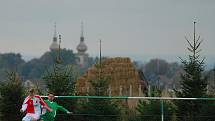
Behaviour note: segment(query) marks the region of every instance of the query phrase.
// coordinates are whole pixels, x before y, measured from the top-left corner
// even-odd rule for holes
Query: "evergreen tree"
[[[85,116],[77,117],[77,121],[81,120],[94,121],[115,121],[119,120],[120,114],[120,109],[116,102],[112,101],[114,100],[106,99],[89,99],[88,101],[82,102],[78,108],[79,109],[77,113],[84,114],[88,114]],[[108,96],[107,90],[108,88],[108,83],[109,77],[104,76],[102,70],[102,66],[99,64],[96,65],[97,71],[96,76],[97,78],[92,80],[88,80],[91,82],[92,90],[90,90],[89,95],[94,96]]]
[[[52,92],[56,95],[73,95],[74,93],[75,85],[75,81],[78,75],[75,70],[75,66],[71,65],[69,65],[65,66],[59,63],[55,63],[57,64],[54,64],[53,68],[52,68],[48,70],[47,71],[44,76],[43,79],[46,81],[48,90]]]
[[[0,113],[1,115],[0,120],[3,121],[15,121],[20,120],[22,119],[22,115],[19,110],[20,110],[22,103],[24,99],[24,89],[22,83],[22,81],[18,77],[16,73],[17,72],[8,72],[6,77],[7,77],[6,81],[2,82],[0,86]]]
[[[199,59],[200,55],[199,52],[201,51],[200,46],[202,42],[201,40],[200,42],[200,36],[196,37],[198,38],[196,40],[195,26],[196,22],[194,22],[194,37],[192,42],[190,41],[186,38],[187,41],[189,45],[189,47],[187,48],[191,54],[189,56],[188,60],[181,59],[185,73],[180,75],[182,80],[180,83],[181,85],[181,90],[177,90],[176,93],[177,97],[189,98],[193,97],[197,98],[206,97],[207,78],[204,76],[202,74],[204,70],[204,59]],[[201,101],[190,101],[192,100],[185,101],[181,101],[181,100],[175,102],[178,108],[177,113],[178,120],[182,120],[197,121],[199,120],[199,116],[201,116],[200,112],[202,108],[203,104],[203,102]]]
[[[59,55],[57,56],[56,61],[52,68],[48,70],[47,71],[43,77],[43,79],[47,82],[47,86],[48,90],[52,92],[56,95],[65,96],[69,96],[74,95],[75,87],[75,80],[76,80],[78,75],[77,70],[74,65],[65,65],[62,63],[62,59],[60,57],[60,52],[59,50]],[[63,106],[67,109],[71,111],[72,111],[72,106],[73,108],[76,101],[69,99],[56,99],[56,100],[59,104]],[[61,120],[69,121],[71,120],[69,116],[65,116],[65,114],[60,115],[62,116],[57,115],[56,120],[57,121],[63,121]]]
[[[157,121],[161,120],[161,113],[162,115],[161,108],[161,100],[140,100],[138,104],[136,109],[140,114],[139,118],[138,116],[139,121]],[[164,119],[166,121],[171,121],[173,120],[173,116],[175,112],[175,108],[172,103],[173,102],[167,101],[163,101],[163,105]],[[154,87],[153,86],[150,96],[155,97],[160,97],[161,95],[161,90],[158,89]],[[147,92],[144,94],[147,96],[149,96]]]

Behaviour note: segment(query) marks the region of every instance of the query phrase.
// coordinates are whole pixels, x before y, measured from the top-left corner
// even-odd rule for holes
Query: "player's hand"
[[[51,112],[53,112],[53,109],[48,110]]]
[[[72,115],[74,113],[72,112],[67,112],[67,114]]]
[[[21,113],[25,113],[24,112],[21,108],[20,111]]]

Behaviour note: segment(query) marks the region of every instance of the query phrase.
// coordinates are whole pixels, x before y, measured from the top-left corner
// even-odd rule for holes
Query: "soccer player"
[[[52,109],[48,107],[48,106],[43,100],[40,96],[35,94],[35,90],[34,89],[30,89],[29,94],[30,95],[26,97],[22,105],[22,109],[21,107],[20,112],[25,112],[26,110],[26,114],[25,117],[23,117],[22,121],[36,121],[40,118],[41,112],[41,106],[42,106],[48,110],[52,112]]]
[[[42,117],[41,115],[41,120],[39,121],[54,121],[56,114],[57,110],[59,110],[68,113],[66,114],[71,114],[73,113],[67,110],[67,109],[62,106],[58,105],[55,101],[54,103],[54,97],[55,99],[54,93],[50,92],[49,92],[48,96],[48,100],[45,100],[45,101],[49,107],[53,109],[53,111],[51,112],[45,110],[45,113],[44,111]]]

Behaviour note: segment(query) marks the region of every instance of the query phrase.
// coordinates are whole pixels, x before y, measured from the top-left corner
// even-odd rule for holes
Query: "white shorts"
[[[27,113],[26,116],[21,120],[24,121],[32,121],[34,119],[38,120],[40,117],[40,113]]]

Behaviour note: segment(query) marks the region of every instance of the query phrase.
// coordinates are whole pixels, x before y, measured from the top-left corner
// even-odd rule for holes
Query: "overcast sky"
[[[62,35],[62,47],[72,49],[76,52],[76,47],[80,40],[81,23],[83,20],[84,26],[84,30],[85,42],[88,47],[88,54],[94,56],[98,55],[99,45],[99,39],[102,39],[103,56],[131,56],[135,57],[154,56],[163,56],[168,55],[179,56],[187,53],[186,47],[187,45],[184,35],[191,39],[193,38],[193,21],[197,20],[197,32],[204,41],[201,48],[203,49],[202,54],[205,55],[214,55],[215,46],[215,0],[0,0],[0,53],[11,52],[16,52],[26,56],[33,56],[38,57],[48,50],[52,40],[54,28],[54,22],[57,22],[57,32]]]

